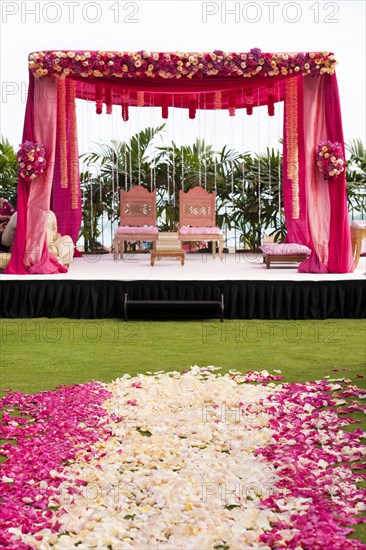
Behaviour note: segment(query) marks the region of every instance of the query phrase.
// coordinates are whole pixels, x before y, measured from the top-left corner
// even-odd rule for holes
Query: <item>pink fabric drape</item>
[[[333,185],[329,183],[329,188],[330,210],[331,208],[329,255],[328,271],[332,273],[345,273],[354,271],[354,262],[352,253],[350,229],[347,200],[346,195],[346,172],[344,171],[337,178]],[[336,74],[332,75],[326,75],[325,82],[326,122],[327,126],[328,138],[333,142],[338,142],[342,144],[344,149],[344,142],[340,104],[339,93]]]
[[[45,172],[38,178],[30,183],[23,181],[20,177],[18,184],[17,228],[10,262],[4,273],[37,273],[41,274],[60,273],[68,271],[48,251],[46,239],[46,229],[48,217],[53,176],[56,136],[56,122],[57,90],[55,77],[37,80],[30,74],[30,82],[23,135],[23,140],[39,141],[45,146],[47,165]]]
[[[178,80],[154,79],[148,78],[135,81],[131,79],[124,80],[119,82],[112,78],[75,78],[77,94],[78,98],[93,101],[99,101],[103,108],[110,102],[116,105],[121,105],[127,101],[128,105],[132,107],[138,105],[147,107],[167,105],[189,109],[192,100],[199,98],[199,109],[227,109],[231,106],[238,108],[246,107],[249,99],[254,106],[267,104],[271,95],[274,102],[282,100],[286,78],[282,77],[276,77],[266,78],[254,76],[249,79],[241,77],[219,78],[210,77],[206,80],[186,80],[182,78]],[[220,92],[219,98],[216,92]]]
[[[299,215],[297,219],[293,218],[293,198],[292,182],[289,177],[287,163],[289,151],[286,118],[289,107],[285,102],[283,173],[284,202],[287,232],[287,242],[294,242],[308,246],[312,251],[308,259],[299,266],[299,272],[318,273],[346,273],[355,270],[352,257],[344,171],[339,177],[326,181],[316,165],[315,154],[320,141],[327,140],[343,144],[342,121],[336,76],[324,75],[320,77],[298,77],[297,118],[298,144]]]
[[[324,181],[324,179],[315,162],[315,153],[318,143],[327,137],[324,106],[324,78],[313,78],[304,81],[304,123],[306,129],[305,154],[306,177],[305,184],[307,191],[307,207],[306,212],[309,223],[313,250],[307,261],[301,265],[300,270],[306,269],[311,272],[327,273],[330,218],[329,193],[328,185]]]

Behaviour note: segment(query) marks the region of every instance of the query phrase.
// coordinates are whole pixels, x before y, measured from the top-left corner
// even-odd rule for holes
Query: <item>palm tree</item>
[[[86,169],[82,174],[83,204],[83,216],[84,220],[82,233],[87,241],[95,242],[98,235],[98,228],[101,217],[106,213],[109,221],[117,218],[115,205],[119,205],[118,188],[139,183],[147,187],[153,184],[157,191],[157,210],[158,226],[161,231],[169,231],[176,230],[179,219],[179,190],[186,191],[197,185],[202,185],[210,192],[217,189],[217,215],[218,225],[223,228],[238,230],[241,234],[241,240],[245,246],[256,248],[261,244],[262,230],[270,227],[277,241],[285,234],[280,187],[278,182],[282,159],[279,153],[272,150],[263,155],[242,154],[226,146],[220,151],[216,151],[202,139],[198,139],[191,145],[178,146],[175,142],[152,150],[152,140],[165,126],[155,128],[148,128],[133,136],[128,144],[114,141],[109,145],[99,145],[98,149],[83,156]],[[259,216],[259,196],[261,207],[261,220]]]
[[[111,181],[113,175],[118,187],[128,186],[140,184],[147,186],[151,176],[151,169],[154,164],[154,160],[151,154],[151,149],[152,141],[156,135],[164,129],[164,125],[154,128],[147,128],[139,132],[133,136],[128,143],[112,140],[110,144],[99,144],[96,151],[82,155],[83,162],[88,169],[92,167],[97,169],[101,177]]]
[[[140,184],[147,187],[153,184],[152,177],[160,184],[161,174],[157,168],[151,150],[152,141],[157,134],[163,130],[164,125],[154,128],[147,128],[134,135],[128,143],[114,140],[109,144],[99,144],[96,150],[81,156],[84,166],[81,176],[83,222],[80,235],[84,237],[86,250],[90,250],[100,246],[97,240],[101,232],[99,228],[102,219],[105,214],[109,222],[113,222],[118,219],[119,189],[124,187],[128,188],[132,185]]]
[[[203,185],[210,191],[217,190],[217,222],[220,227],[239,231],[244,245],[254,249],[261,245],[263,230],[270,228],[276,240],[282,240],[285,233],[285,227],[279,178],[282,171],[282,157],[278,151],[269,150],[263,155],[242,154],[225,146],[217,152],[202,140],[198,140],[191,146],[178,146],[173,142],[169,147],[161,147],[157,160],[160,166],[165,167],[166,179],[170,182],[168,195],[165,187],[161,195],[166,204],[161,206],[160,215],[166,207],[165,225],[160,229],[169,230],[174,229],[179,218],[179,189],[187,190],[197,185]],[[261,219],[259,219],[259,195],[261,206]]]
[[[347,189],[348,209],[353,215],[353,211],[360,212],[362,217],[366,211],[366,151],[362,141],[359,137],[358,139],[351,140],[350,144],[346,145],[346,149],[350,154],[350,158],[346,164],[346,181]]]
[[[168,146],[158,148],[156,160],[165,181],[165,185],[158,188],[158,214],[161,218],[159,226],[161,230],[175,230],[179,219],[179,190],[187,191],[198,185],[205,187],[210,192],[217,189],[218,195],[218,209],[222,206],[225,196],[230,186],[232,170],[240,164],[240,154],[226,146],[219,152],[214,151],[211,145],[207,145],[203,139],[196,139],[192,146],[178,146],[174,141]]]
[[[266,153],[261,155],[244,154],[241,158],[241,162],[234,172],[234,192],[230,193],[226,200],[226,213],[223,217],[228,229],[235,229],[241,233],[240,239],[244,246],[253,249],[258,248],[261,244],[264,231],[269,229],[276,241],[281,241],[286,234],[280,178],[282,171],[282,157],[278,151],[267,149]]]
[[[363,158],[364,161],[366,161],[366,153],[365,148],[361,139],[359,138],[351,140],[350,144],[346,144],[345,147],[346,149],[351,155],[353,157]]]
[[[14,149],[6,138],[5,139],[2,135],[0,143],[0,196],[15,206],[16,204],[18,172],[18,168],[16,156]]]
[[[113,222],[118,218],[119,188],[140,184],[146,187],[156,187],[158,227],[161,231],[175,230],[179,219],[179,190],[188,190],[196,185],[203,185],[208,191],[217,190],[217,224],[224,229],[239,231],[242,244],[252,249],[260,246],[264,231],[269,230],[276,242],[283,240],[286,230],[283,207],[281,178],[282,170],[282,157],[279,151],[268,148],[264,154],[240,153],[226,146],[220,151],[216,151],[203,140],[198,139],[191,145],[180,146],[173,142],[167,146],[152,148],[154,138],[164,129],[163,125],[156,128],[148,128],[134,135],[128,143],[116,141],[98,146],[97,150],[82,156],[85,168],[81,176],[83,195],[83,224],[82,233],[87,242],[94,246],[99,236],[100,221],[105,214],[108,220]],[[347,147],[351,157],[347,162],[347,194],[349,210],[364,213],[366,209],[366,153],[361,139],[352,141]]]

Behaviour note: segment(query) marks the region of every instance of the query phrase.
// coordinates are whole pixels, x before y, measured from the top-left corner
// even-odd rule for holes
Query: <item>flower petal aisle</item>
[[[357,400],[347,407],[346,397],[363,399],[366,395],[343,379],[302,384],[274,384],[282,378],[266,372],[242,374],[234,371],[222,376],[215,367],[192,367],[189,371],[140,375],[134,378],[126,375],[110,384],[91,383],[33,395],[10,393],[3,399],[2,439],[16,441],[5,443],[3,453],[8,457],[2,466],[2,501],[0,545],[7,548],[108,549],[262,549],[283,548],[325,550],[366,548],[360,541],[347,537],[352,532],[351,525],[361,522],[360,512],[364,509],[365,491],[357,488],[356,483],[364,478],[362,458],[366,453],[360,442],[362,430],[348,432],[343,429],[355,420],[339,415],[365,409]]]

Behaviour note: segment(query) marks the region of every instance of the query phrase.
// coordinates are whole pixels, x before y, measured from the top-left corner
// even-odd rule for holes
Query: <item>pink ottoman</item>
[[[263,260],[266,265],[267,269],[269,269],[271,264],[275,263],[280,264],[287,264],[300,263],[305,260],[312,251],[306,246],[295,243],[285,243],[279,244],[271,243],[269,244],[265,244],[260,247],[263,253]]]

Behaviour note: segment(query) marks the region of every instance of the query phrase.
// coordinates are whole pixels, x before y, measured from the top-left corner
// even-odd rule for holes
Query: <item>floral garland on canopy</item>
[[[136,52],[84,51],[77,50],[59,51],[41,51],[30,54],[29,59],[29,69],[38,78],[48,75],[62,77],[73,76],[86,78],[91,76],[99,78],[109,76],[119,78],[151,78],[160,77],[166,79],[178,79],[182,77],[200,79],[212,76],[221,77],[231,77],[235,76],[250,77],[258,75],[265,76],[286,76],[296,73],[306,75],[334,74],[337,62],[331,52],[281,53],[262,53],[259,48],[253,48],[247,53],[234,52],[229,53],[218,50],[211,52],[190,53],[184,52],[151,52],[143,50]]]

